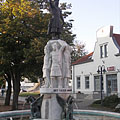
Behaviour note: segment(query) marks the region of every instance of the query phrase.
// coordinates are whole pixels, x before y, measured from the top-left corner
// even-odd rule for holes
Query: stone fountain
[[[71,51],[72,51],[70,46],[63,40],[60,39],[60,34],[61,34],[64,22],[60,8],[58,7],[59,3],[59,0],[53,0],[55,1],[49,0],[50,7],[51,11],[52,17],[50,20],[48,30],[48,34],[52,36],[52,39],[48,41],[46,46],[44,48],[44,55],[45,53],[44,60],[43,70],[44,86],[43,84],[40,88],[40,92],[41,96],[37,99],[31,98],[30,97],[27,99],[31,100],[31,107],[32,119],[37,120],[73,120],[72,112],[73,108],[72,109],[73,98],[70,94],[72,93],[72,89],[73,88],[69,87],[69,81],[71,77]],[[62,21],[62,25],[61,23]]]

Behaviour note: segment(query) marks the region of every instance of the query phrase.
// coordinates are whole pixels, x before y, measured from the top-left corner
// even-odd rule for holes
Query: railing
[[[19,117],[30,116],[31,112],[30,110],[19,110],[17,111],[10,111],[4,112],[0,112],[0,120],[3,118],[8,118]]]
[[[106,120],[108,120],[109,120],[110,117],[110,120],[115,120],[119,120],[120,118],[120,113],[110,112],[103,111],[91,110],[74,110],[73,114],[75,115],[73,116],[77,116],[76,119],[74,120],[79,120],[77,118],[81,118],[82,115],[83,117],[84,118],[81,120],[92,120],[92,117],[96,116],[97,120],[100,120],[97,118],[102,117],[104,118],[102,120],[104,120],[105,117],[105,119]],[[84,119],[86,116],[90,116],[86,119]],[[107,117],[109,118],[107,119],[106,119]],[[90,119],[88,119],[89,117]],[[90,117],[91,115],[91,118]]]

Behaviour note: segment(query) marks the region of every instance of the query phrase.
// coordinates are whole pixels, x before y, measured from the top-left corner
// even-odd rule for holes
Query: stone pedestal
[[[62,110],[60,106],[57,101],[56,96],[55,94],[49,94],[51,95],[47,94],[44,96],[44,97],[41,110],[41,116],[43,119],[54,120],[60,120],[61,118],[61,114]]]
[[[44,97],[41,109],[41,117],[42,119],[40,120],[61,120],[62,112],[62,108],[58,102],[56,98],[56,96],[57,94],[66,101],[68,97],[72,91],[72,90],[71,88],[67,89],[63,88],[64,89],[52,88],[40,88],[40,90],[44,95]]]
[[[72,92],[72,88],[70,88],[68,84],[71,76],[71,71],[70,67],[71,57],[70,52],[71,54],[71,48],[65,41],[59,40],[50,40],[45,47],[44,51],[45,51],[44,61],[43,70],[44,85],[40,87],[40,94],[44,95],[41,107],[41,118],[39,119],[33,119],[36,120],[60,120],[64,118],[65,119],[67,115],[68,117],[68,119],[71,114],[66,114],[69,113],[70,113],[72,108],[72,97],[70,97],[70,95]]]

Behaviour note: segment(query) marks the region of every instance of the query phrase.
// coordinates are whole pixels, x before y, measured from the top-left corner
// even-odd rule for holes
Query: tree
[[[13,97],[13,109],[17,109],[18,105],[18,97],[20,90],[20,82],[21,78],[24,74],[25,67],[28,65],[26,58],[26,51],[31,48],[32,41],[38,38],[39,38],[41,32],[42,35],[40,36],[44,35],[44,31],[45,29],[43,25],[44,25],[42,20],[43,16],[41,13],[31,7],[31,3],[26,0],[26,1],[21,0],[17,1],[13,0],[9,0],[4,3],[3,3],[1,8],[0,31],[0,41],[2,44],[0,45],[0,49],[1,55],[0,53],[1,63],[1,69],[4,73],[4,75],[6,75],[6,71],[10,75],[13,82],[13,92],[14,90]],[[43,35],[42,33],[43,31]]]
[[[33,80],[33,81],[37,80],[38,77],[42,77],[42,72],[43,58],[44,54],[43,53],[44,47],[49,39],[51,38],[47,34],[47,28],[50,17],[50,15],[48,12],[44,12],[44,9],[49,9],[48,8],[44,1],[36,0],[6,0],[6,1],[0,4],[0,56],[0,72],[3,73],[4,78],[8,81],[13,81],[13,99],[12,108],[17,110],[18,106],[18,97],[20,90],[20,81],[22,77],[26,77]],[[69,24],[66,22],[64,29],[67,35],[63,34],[63,39],[64,39],[70,43],[74,40],[74,36],[70,30],[71,30],[71,23]],[[46,8],[45,7],[41,9],[39,8],[42,2],[42,6],[46,6]],[[68,12],[63,15],[68,15]],[[9,85],[8,83],[9,87],[11,87],[10,83]],[[71,39],[68,40],[67,37]],[[9,96],[10,98],[10,92],[9,94],[8,92]],[[66,39],[64,36],[67,36]]]
[[[75,41],[73,45],[72,43],[72,62],[76,61],[77,60],[87,54],[87,52],[85,48],[85,44],[80,41]]]

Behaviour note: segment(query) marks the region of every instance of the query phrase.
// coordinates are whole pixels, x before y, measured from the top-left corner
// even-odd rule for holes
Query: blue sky
[[[96,31],[103,26],[109,25],[113,25],[114,27],[114,33],[119,33],[120,35],[120,0],[60,0],[60,2],[64,2],[71,3],[72,5],[72,15],[69,17],[72,18],[75,20],[73,24],[73,28],[72,31],[77,35],[76,40],[82,41],[82,42],[86,44],[86,50],[87,48],[88,52],[92,52],[94,50],[94,46],[96,41]]]

